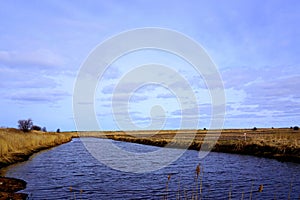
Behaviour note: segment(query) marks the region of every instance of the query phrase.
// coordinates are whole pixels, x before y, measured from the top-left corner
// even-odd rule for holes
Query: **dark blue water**
[[[148,173],[138,174],[125,172],[114,170],[106,166],[91,156],[79,139],[75,139],[71,142],[37,154],[28,161],[11,166],[4,170],[6,176],[24,179],[28,184],[24,192],[29,193],[32,199],[163,199],[167,196],[168,199],[190,199],[197,194],[199,198],[206,199],[250,199],[289,199],[296,199],[300,198],[300,164],[279,162],[275,160],[255,157],[220,153],[211,153],[202,160],[199,159],[197,151],[189,150],[184,153],[182,157],[170,165],[160,170]],[[134,151],[153,151],[160,147],[121,142],[115,142],[121,147]],[[201,163],[201,176],[196,179],[195,170],[198,163]],[[104,140],[93,138],[88,139],[100,144]],[[263,191],[258,193],[258,187],[263,184]],[[169,181],[167,189],[168,174],[172,174]]]

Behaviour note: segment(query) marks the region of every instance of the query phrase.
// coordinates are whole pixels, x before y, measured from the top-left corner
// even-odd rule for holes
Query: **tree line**
[[[30,119],[24,120],[18,120],[18,127],[21,131],[26,132],[30,132],[32,130],[47,132],[47,131],[46,127],[41,127],[37,125],[34,125],[32,119],[28,118]],[[60,131],[59,127],[56,131],[58,134]]]

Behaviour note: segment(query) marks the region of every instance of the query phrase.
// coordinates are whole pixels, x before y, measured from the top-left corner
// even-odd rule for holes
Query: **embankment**
[[[216,130],[173,130],[151,131],[134,131],[124,132],[120,131],[112,132],[114,131],[94,132],[80,132],[77,134],[81,137],[92,137],[107,138],[120,141],[131,142],[149,145],[153,145],[162,147],[181,148],[187,148],[197,150],[210,150],[217,152],[231,153],[257,156],[276,159],[282,161],[287,161],[300,163],[300,131],[287,128],[280,128],[274,129],[263,128],[258,130],[246,129],[228,129],[220,131]]]
[[[33,131],[25,133],[19,130],[11,128],[0,128],[0,168],[18,162],[26,160],[34,153],[38,152],[38,151],[52,147],[71,141],[72,137],[76,136],[76,133],[68,132],[70,133],[59,133],[47,132]]]
[[[33,154],[41,150],[49,148],[71,141],[72,138],[77,136],[76,132],[63,133],[43,132],[37,131],[33,131],[26,133],[16,129],[12,128],[0,128],[0,168],[18,162],[26,160]],[[20,193],[16,193],[17,191],[25,189],[26,185],[25,181],[18,179],[11,178],[5,177],[0,177],[0,199],[27,199],[28,194]]]
[[[26,188],[26,182],[22,180],[13,178],[0,177],[0,199],[5,199],[21,200],[25,200],[28,198],[28,194],[22,193],[15,193]]]
[[[56,133],[50,132],[41,132],[33,131],[28,133],[24,133],[16,129],[9,128],[7,129],[0,129],[0,168],[7,165],[17,162],[27,160],[33,153],[68,142],[74,137],[92,137],[107,138],[120,141],[131,142],[149,145],[153,145],[162,147],[181,148],[187,148],[197,150],[211,150],[216,152],[233,153],[258,156],[277,159],[283,161],[288,161],[300,163],[300,131],[287,128],[271,129],[266,128],[257,130],[247,129],[238,129],[212,130],[172,130],[150,131],[131,131],[127,132],[119,131],[71,132]]]

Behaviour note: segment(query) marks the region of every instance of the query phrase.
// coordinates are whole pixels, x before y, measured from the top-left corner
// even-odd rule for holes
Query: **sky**
[[[191,38],[203,47],[217,67],[223,82],[226,99],[226,111],[223,128],[281,127],[300,126],[300,2],[296,0],[270,0],[260,1],[256,0],[196,1],[141,0],[115,1],[51,0],[39,1],[31,0],[25,1],[14,0],[0,2],[0,127],[17,127],[17,120],[31,118],[35,124],[53,130],[59,128],[63,131],[76,129],[73,110],[73,95],[76,78],[83,63],[95,47],[113,36],[128,30],[147,27],[156,27],[174,30]],[[145,50],[122,56],[113,62],[99,81],[94,96],[95,115],[100,125],[99,129],[108,130],[119,130],[122,123],[131,120],[136,129],[147,129],[151,128],[160,129],[177,129],[190,127],[182,127],[180,121],[181,111],[185,108],[189,120],[199,120],[197,128],[209,127],[211,122],[212,104],[211,96],[202,77],[196,76],[192,65],[170,53],[151,50]],[[169,66],[188,81],[196,96],[199,108],[199,115],[186,101],[182,107],[178,101],[178,97],[167,88],[153,84],[144,85],[131,93],[129,101],[125,99],[128,110],[118,110],[112,105],[120,105],[122,100],[121,95],[115,90],[120,80],[137,66],[150,63],[161,63]],[[119,85],[122,93],[126,92],[126,85]],[[174,87],[180,88],[180,84],[174,83]],[[140,80],[147,77],[140,75]],[[113,97],[117,97],[115,104]]]

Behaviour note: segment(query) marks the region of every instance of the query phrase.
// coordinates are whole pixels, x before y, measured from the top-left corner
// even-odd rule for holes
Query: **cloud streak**
[[[29,51],[24,52],[18,51],[0,51],[0,64],[12,67],[16,66],[25,67],[51,68],[56,67],[60,67],[64,66],[64,58],[47,49],[39,49],[34,51],[28,52]]]
[[[262,2],[257,0],[240,2],[232,1],[221,2],[213,0],[208,2],[191,1],[184,3],[176,0],[171,4],[166,1],[140,1],[133,4],[116,1],[85,2],[51,1],[46,0],[41,3],[25,2],[14,3],[9,1],[2,2],[0,9],[0,25],[0,98],[1,112],[20,113],[16,105],[24,105],[22,112],[33,118],[43,118],[43,113],[31,111],[37,103],[41,109],[53,114],[44,120],[56,128],[56,116],[59,112],[61,122],[64,118],[68,121],[71,115],[73,86],[76,74],[84,60],[93,48],[111,36],[128,29],[153,26],[173,29],[187,35],[203,46],[214,62],[218,65],[225,88],[227,113],[225,127],[282,126],[299,125],[300,117],[300,62],[299,11],[300,2],[294,1],[290,4],[275,0]],[[151,107],[161,105],[166,112],[166,126],[170,128],[178,128],[180,123],[180,109],[186,112],[191,121],[197,118],[193,113],[195,108],[191,107],[189,97],[182,98],[182,109],[177,101],[180,95],[172,93],[169,89],[175,88],[184,95],[190,86],[198,100],[199,110],[202,127],[208,127],[211,114],[211,97],[204,80],[180,58],[175,58],[163,53],[146,51],[145,55],[136,51],[134,55],[125,55],[114,62],[103,75],[95,95],[98,117],[104,121],[106,129],[115,129],[111,106],[112,100],[116,102],[117,112],[124,117],[127,111],[138,124],[145,125],[149,122]],[[159,63],[160,61],[188,80],[190,85],[185,85],[169,74],[162,74],[154,72],[134,76],[119,85],[118,92],[114,91],[119,81],[135,66],[150,63]],[[133,88],[136,82],[141,82],[149,77],[163,77],[161,83],[169,83],[169,88],[154,84],[138,88]],[[12,115],[9,120],[1,118],[5,126],[16,126]],[[208,77],[214,90],[216,85],[212,77]],[[117,110],[125,104],[128,104],[128,110]],[[57,105],[55,112],[48,105]],[[69,129],[74,129],[74,125],[69,125]],[[162,120],[157,114],[157,119]]]
[[[8,100],[17,101],[15,102],[22,103],[27,103],[31,104],[40,103],[56,103],[56,102],[64,99],[67,97],[71,97],[71,94],[68,93],[64,91],[56,91],[50,90],[52,91],[36,91],[18,92],[10,94],[8,94],[4,97]]]

